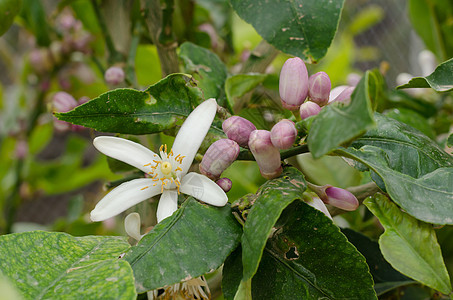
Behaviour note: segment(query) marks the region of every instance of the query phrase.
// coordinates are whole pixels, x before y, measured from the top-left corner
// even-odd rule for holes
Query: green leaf
[[[183,74],[171,74],[150,87],[145,91],[141,91],[130,89],[118,89],[105,93],[67,113],[56,113],[58,119],[104,132],[136,134],[145,134],[156,133],[174,127],[179,119],[188,116],[195,106],[199,104],[201,98],[199,89],[192,86],[193,83],[191,77]]]
[[[241,282],[243,272],[242,263],[242,249],[239,245],[227,258],[224,263],[222,271],[222,291],[223,295],[226,300],[232,300],[235,296],[242,281]]]
[[[185,42],[180,47],[179,57],[184,61],[186,72],[190,72],[198,83],[199,88],[203,91],[203,94],[206,99],[211,98],[219,99],[221,100],[225,98],[224,89],[225,81],[227,77],[227,71],[226,67],[217,55],[207,49],[201,47],[189,42]]]
[[[15,285],[26,299],[57,299],[63,297],[69,299],[98,299],[107,298],[135,299],[134,279],[130,265],[125,261],[117,258],[130,247],[125,238],[119,237],[96,236],[74,237],[64,233],[34,231],[0,236],[0,269]]]
[[[449,276],[443,261],[441,250],[436,237],[433,227],[429,224],[421,222],[401,211],[399,208],[383,195],[378,195],[374,198],[368,198],[364,203],[379,220],[385,229],[379,240],[379,243],[382,253],[387,261],[396,269],[402,273],[422,283],[446,294],[452,292]]]
[[[366,260],[375,283],[375,289],[378,295],[380,295],[392,289],[406,285],[415,283],[415,282],[394,269],[384,258],[379,248],[379,244],[368,237],[360,233],[347,228],[342,230],[342,233],[346,235],[348,239],[358,250],[364,256]]]
[[[330,152],[339,146],[348,142],[364,133],[368,129],[374,126],[373,114],[371,106],[370,90],[376,90],[369,87],[376,84],[374,75],[372,76],[370,71],[367,71],[365,75],[359,83],[352,94],[350,106],[342,107],[332,105],[326,106],[314,119],[311,125],[308,137],[308,146],[314,158],[318,158]]]
[[[315,63],[325,55],[333,39],[337,29],[344,0],[312,0],[308,1],[298,0],[281,0],[277,1],[255,0],[230,0],[230,2],[239,16],[254,27],[259,34],[268,42],[283,52],[300,57],[311,63]]]
[[[241,228],[232,214],[229,206],[219,208],[201,204],[192,198],[188,198],[182,205],[180,209],[171,216],[155,226],[152,231],[143,237],[140,242],[125,255],[125,259],[132,265],[136,282],[136,288],[139,293],[169,285],[200,276],[216,269],[223,263],[226,258],[238,245],[241,233]]]
[[[420,131],[425,135],[434,141],[436,134],[434,130],[431,126],[427,119],[418,113],[412,110],[403,108],[399,108],[397,109],[393,109],[385,112],[385,115],[394,119],[398,121],[406,124]]]
[[[451,75],[453,71],[453,57],[437,66],[434,72],[429,75],[425,77],[417,77],[413,78],[406,84],[398,86],[397,89],[412,88],[431,88],[438,92],[444,92],[453,90],[453,79]]]
[[[0,36],[1,36],[9,29],[13,22],[16,15],[20,12],[22,4],[22,0],[0,0]]]
[[[365,145],[370,145],[378,147],[384,150],[388,158],[389,167],[394,170],[412,177],[417,178],[434,171],[439,168],[444,167],[453,167],[453,157],[449,155],[444,151],[432,140],[414,128],[398,121],[383,115],[376,113],[375,120],[377,124],[376,128],[369,131],[351,144],[355,148],[359,148]]]
[[[431,223],[438,224],[453,224],[453,193],[453,167],[445,167],[439,168],[418,178],[415,178],[392,169],[391,164],[391,158],[388,157],[385,151],[374,146],[365,145],[359,149],[350,148],[336,150],[337,154],[354,159],[368,166],[382,178],[387,192],[393,200],[409,214],[420,220]]]
[[[229,105],[233,108],[237,99],[243,96],[247,93],[251,91],[264,81],[268,76],[267,74],[253,73],[243,74],[234,75],[228,78],[225,83],[225,87],[226,95]]]
[[[332,221],[321,212],[300,201],[295,201],[283,212],[280,221],[282,225],[278,227],[265,249],[259,268],[252,281],[252,295],[254,299],[376,299],[371,276],[364,258],[332,222]]]
[[[243,280],[243,282],[253,277],[257,269],[268,237],[271,232],[274,225],[284,208],[297,199],[301,199],[303,193],[306,189],[306,182],[301,172],[296,169],[292,168],[286,168],[280,177],[268,181],[260,187],[257,193],[257,197],[248,215],[246,220],[242,237]]]

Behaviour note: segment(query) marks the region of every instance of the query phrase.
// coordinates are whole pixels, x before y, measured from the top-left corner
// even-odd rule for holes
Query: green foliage
[[[126,253],[125,258],[132,266],[136,283],[136,289],[140,293],[200,276],[218,268],[229,254],[237,247],[241,231],[240,227],[232,215],[230,207],[216,208],[202,204],[190,197],[177,212],[154,227],[152,231],[143,237],[137,246],[133,247]]]
[[[402,273],[445,294],[451,293],[452,289],[449,276],[443,261],[441,250],[436,237],[434,230],[431,225],[419,221],[403,212],[394,204],[383,195],[377,195],[376,197],[367,199],[365,204],[379,219],[385,230],[378,241],[383,255],[388,262],[396,269]]]
[[[128,250],[129,244],[122,237],[112,237],[90,236],[76,238],[64,233],[52,233],[36,231],[0,236],[0,268],[3,274],[12,281],[25,299],[42,299],[57,298],[63,296],[67,298],[75,298],[98,299],[108,297],[126,299],[135,299],[136,293],[133,284],[134,280],[130,266],[127,262],[118,259],[119,255]]]
[[[397,87],[398,89],[411,88],[431,88],[438,92],[445,92],[453,90],[453,80],[451,74],[453,71],[453,58],[452,58],[437,66],[437,67],[433,73],[425,77],[417,77],[413,78],[406,84]]]
[[[282,1],[230,0],[230,2],[239,16],[249,23],[252,24],[259,34],[272,45],[286,53],[298,56],[311,63],[315,63],[325,55],[329,47],[337,29],[343,4],[343,0],[323,1],[312,0],[308,1],[295,0],[295,1],[286,0]]]

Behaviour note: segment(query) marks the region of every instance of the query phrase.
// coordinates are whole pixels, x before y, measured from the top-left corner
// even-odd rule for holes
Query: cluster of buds
[[[309,77],[305,64],[300,58],[296,57],[287,60],[281,69],[279,85],[279,90],[282,106],[287,109],[292,110],[299,110],[301,119],[305,119],[309,117],[317,115],[323,107],[333,102],[340,102],[347,105],[354,87],[346,86],[339,91],[339,94],[332,94],[335,89],[331,90],[331,82],[329,76],[324,72],[319,72],[314,74]]]
[[[73,109],[78,106],[83,104],[90,100],[86,97],[81,97],[78,101],[71,95],[65,92],[60,91],[54,94],[52,98],[52,104],[51,102],[53,112],[67,112]],[[54,127],[56,130],[61,132],[70,130],[73,131],[77,131],[85,129],[85,127],[78,125],[73,125],[64,121],[59,120],[54,117]]]

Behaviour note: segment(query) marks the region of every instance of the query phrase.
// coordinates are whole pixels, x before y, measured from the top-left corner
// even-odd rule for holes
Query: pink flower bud
[[[53,106],[56,112],[66,112],[71,110],[77,106],[78,104],[76,100],[75,100],[73,96],[65,92],[58,92],[56,93],[55,93],[52,100]]]
[[[271,132],[264,130],[255,130],[250,134],[249,143],[249,147],[259,167],[262,176],[267,179],[271,179],[279,176],[282,172],[280,153],[278,149],[272,144],[271,137]]]
[[[276,148],[281,149],[287,149],[291,147],[294,143],[297,136],[297,130],[295,126],[294,122],[286,119],[283,119],[272,127],[270,135],[272,143]]]
[[[357,198],[353,194],[346,190],[341,188],[333,187],[328,187],[324,190],[327,197],[326,203],[341,209],[348,211],[352,211],[357,209],[359,205]]]
[[[320,106],[326,105],[328,103],[331,86],[331,82],[329,76],[324,72],[318,72],[309,77],[308,88],[308,95],[311,101],[315,102]]]
[[[15,155],[17,159],[23,159],[27,156],[29,148],[28,149],[28,144],[26,140],[18,140],[18,141],[16,144],[15,151]]]
[[[307,96],[308,92],[308,73],[305,64],[300,58],[296,57],[287,60],[284,64],[281,70],[279,82],[279,91],[282,104],[283,107],[290,110],[297,110],[300,106],[305,100]]]
[[[232,181],[228,178],[221,178],[215,182],[219,185],[225,192],[231,191],[230,190],[232,186]]]
[[[51,55],[48,49],[42,48],[38,48],[40,49],[34,49],[30,52],[29,57],[30,64],[31,66],[36,72],[41,74],[47,72],[51,70],[53,65],[51,57]]]
[[[91,100],[90,98],[86,96],[82,96],[82,97],[78,99],[78,105],[81,105],[86,103],[90,101]]]
[[[222,126],[223,130],[228,138],[236,142],[243,147],[247,147],[250,133],[256,129],[255,125],[246,119],[238,116],[232,116],[223,122]]]
[[[349,87],[349,86],[345,88],[333,99],[329,99],[329,104],[335,102],[343,103],[343,104],[347,105],[349,104],[351,100],[351,96],[355,88],[356,87]]]
[[[118,85],[123,82],[125,78],[125,74],[122,68],[118,67],[109,67],[111,68],[107,69],[104,75],[104,78],[107,84],[114,86]]]
[[[303,120],[311,116],[315,116],[316,115],[321,111],[321,107],[316,103],[310,101],[306,101],[308,102],[303,103],[300,108],[300,115]]]
[[[203,157],[202,161],[199,167],[201,173],[213,180],[218,179],[224,170],[230,166],[236,159],[239,154],[240,148],[238,144],[234,141],[229,139],[222,139],[213,143],[208,149]]]

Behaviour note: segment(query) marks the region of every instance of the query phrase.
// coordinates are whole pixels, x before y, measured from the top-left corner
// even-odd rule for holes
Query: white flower
[[[157,221],[159,222],[171,215],[177,210],[178,193],[184,193],[204,202],[216,206],[223,206],[227,203],[228,199],[224,191],[214,182],[205,176],[194,172],[186,174],[215,116],[217,105],[215,99],[209,99],[204,102],[194,109],[183,124],[175,139],[172,149],[168,150],[166,145],[162,145],[160,149],[160,156],[140,144],[121,138],[106,136],[96,137],[92,143],[99,151],[111,157],[129,164],[150,175],[150,178],[135,179],[124,183],[114,189],[99,202],[91,213],[91,220],[96,221],[101,221],[117,215],[136,204],[161,193],[157,211]]]

